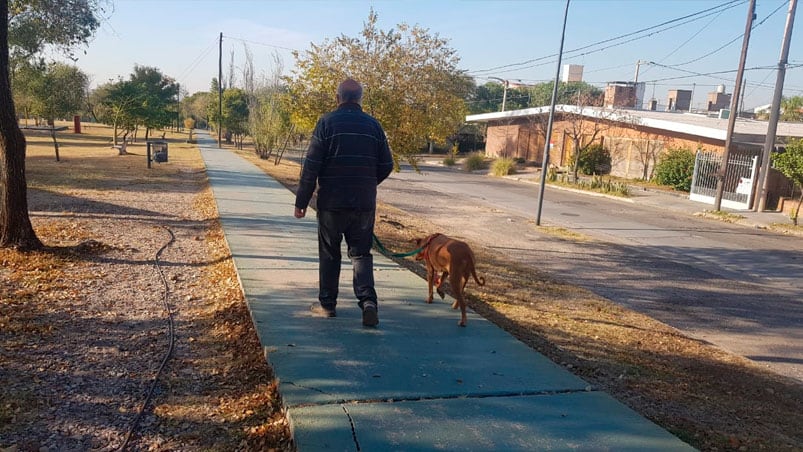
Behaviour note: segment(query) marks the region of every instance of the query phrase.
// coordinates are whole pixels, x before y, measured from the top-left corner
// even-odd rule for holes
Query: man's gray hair
[[[361,84],[353,79],[349,78],[340,83],[337,89],[337,94],[341,103],[351,102],[356,103],[360,103],[363,92]]]

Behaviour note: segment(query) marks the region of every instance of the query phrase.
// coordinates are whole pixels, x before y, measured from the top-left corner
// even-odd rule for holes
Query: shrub
[[[690,191],[695,161],[695,153],[687,149],[674,149],[664,154],[658,163],[655,168],[655,180],[658,184],[670,186],[677,190],[688,192]]]
[[[513,158],[501,157],[493,161],[491,168],[491,174],[495,176],[503,176],[513,174],[515,173],[516,162]]]
[[[580,156],[578,162],[578,168],[581,173],[585,175],[604,174],[610,173],[611,167],[611,157],[609,151],[604,148],[601,144],[594,144],[583,151]]]
[[[487,168],[487,165],[485,161],[484,155],[479,153],[473,153],[468,156],[465,161],[465,167],[466,171],[473,171]]]
[[[444,158],[442,163],[446,166],[453,166],[456,164],[456,160],[455,157],[451,156],[447,156],[449,157]]]

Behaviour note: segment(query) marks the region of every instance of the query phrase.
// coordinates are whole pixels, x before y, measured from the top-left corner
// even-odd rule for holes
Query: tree
[[[133,83],[125,80],[119,80],[98,87],[90,98],[93,99],[93,113],[99,121],[113,126],[113,145],[118,146],[117,140],[122,128],[125,135],[136,127],[137,119],[137,110],[142,103],[141,95]]]
[[[202,91],[201,92],[197,92],[183,99],[181,104],[183,117],[192,117],[195,121],[195,127],[205,129],[208,127],[209,121],[208,105],[210,104],[210,93]]]
[[[479,114],[500,111],[504,92],[504,87],[498,83],[489,82],[478,86],[476,88],[467,100],[468,108],[470,114]]]
[[[803,96],[794,96],[787,98],[783,98],[781,102],[781,112],[780,118],[782,121],[793,122],[803,122]]]
[[[210,90],[208,93],[208,102],[206,103],[207,111],[207,119],[209,126],[214,125],[216,131],[222,130],[221,118],[222,96],[222,91],[217,78],[212,78],[210,85]]]
[[[50,46],[74,59],[73,53],[75,48],[88,42],[102,21],[99,15],[104,13],[108,1],[102,0],[5,0],[10,6],[8,11],[8,45],[12,58],[29,59],[41,53]]]
[[[283,65],[278,54],[274,54],[274,62],[270,76],[262,86],[258,87],[248,76],[244,77],[247,89],[251,89],[249,96],[249,133],[253,137],[256,153],[265,159],[282,144],[286,144],[293,130],[290,118],[289,99],[286,88],[282,82]],[[250,53],[246,52],[247,60],[246,67],[252,67]],[[253,75],[253,69],[247,73]]]
[[[797,227],[800,208],[803,203],[803,140],[793,140],[786,146],[785,153],[772,153],[772,166],[786,176],[801,192],[797,205],[790,216],[795,226]]]
[[[129,81],[139,98],[132,113],[137,125],[143,125],[146,129],[146,139],[148,138],[150,130],[154,128],[160,128],[170,125],[176,116],[177,100],[179,88],[174,80],[164,75],[156,68],[136,65]]]
[[[189,133],[187,143],[194,143],[193,136],[193,131],[195,127],[196,122],[194,118],[190,117],[186,117],[183,122],[186,129],[188,129]]]
[[[26,61],[15,65],[11,65],[11,82],[13,98],[16,110],[25,118],[27,126],[27,120],[33,117],[34,113],[35,97],[35,90],[44,76],[46,68],[44,64],[34,64]]]
[[[11,92],[9,69],[8,24],[4,19],[0,26],[0,152],[0,210],[0,247],[16,247],[22,249],[32,249],[41,248],[42,244],[34,232],[28,213],[25,173],[25,139],[18,125]],[[8,17],[8,0],[0,0],[0,16]]]
[[[84,108],[86,91],[89,81],[88,76],[75,66],[59,63],[54,63],[49,65],[42,76],[34,79],[33,85],[30,89],[30,95],[33,99],[32,112],[48,121],[52,125],[55,119],[63,119],[71,116]]]
[[[604,94],[601,90],[585,82],[560,82],[558,86],[558,91],[556,100],[556,104],[575,105],[583,104],[588,105],[601,105],[603,100]],[[535,107],[547,106],[551,104],[553,90],[554,86],[554,82],[544,82],[533,86],[529,88],[530,101],[528,106]]]
[[[458,129],[464,120],[466,109],[464,100],[473,89],[473,82],[456,68],[459,61],[455,51],[447,46],[447,41],[417,26],[411,27],[402,23],[395,28],[385,31],[377,28],[377,15],[372,9],[359,37],[341,36],[318,45],[314,44],[305,53],[295,52],[296,68],[288,81],[293,107],[292,119],[298,130],[304,131],[311,130],[319,116],[335,107],[335,93],[338,83],[350,76],[362,83],[364,88],[363,106],[366,112],[377,118],[384,127],[395,159],[402,157],[414,163],[414,155],[429,142],[443,142]]]
[[[49,44],[69,53],[75,46],[86,43],[100,24],[95,12],[99,10],[99,2],[87,0],[12,0],[10,9],[8,0],[0,0],[0,16],[2,20],[0,27],[0,247],[16,247],[22,249],[38,249],[43,245],[34,232],[28,213],[25,161],[26,143],[17,121],[10,83],[10,54],[31,57],[40,52]]]
[[[247,96],[244,91],[238,88],[231,88],[224,91],[222,101],[222,111],[223,117],[222,126],[227,132],[227,142],[230,135],[233,135],[235,144],[237,148],[242,149],[243,139],[248,130],[248,124],[249,112]]]
[[[605,120],[613,114],[614,110],[599,110],[599,118],[591,118],[583,114],[586,107],[601,105],[601,99],[588,92],[577,92],[575,96],[574,108],[563,110],[562,115],[568,123],[564,131],[570,139],[572,144],[571,164],[574,182],[578,177],[579,163],[584,152],[596,143],[605,131],[611,127],[609,122]]]

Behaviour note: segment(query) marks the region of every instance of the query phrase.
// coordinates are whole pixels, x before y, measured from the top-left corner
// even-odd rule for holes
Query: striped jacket
[[[307,208],[317,183],[317,210],[355,210],[364,211],[375,210],[377,187],[393,170],[393,161],[385,133],[378,121],[364,112],[358,103],[345,103],[319,119],[313,132],[309,148],[303,164],[303,168],[295,203],[295,207],[302,209]]]

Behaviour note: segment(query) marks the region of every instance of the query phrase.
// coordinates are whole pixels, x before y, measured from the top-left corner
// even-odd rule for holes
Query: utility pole
[[[638,60],[636,64],[636,69],[634,79],[634,84],[637,83],[638,83],[638,79],[640,70],[640,65],[649,63],[648,61],[640,60]]]
[[[222,149],[222,94],[223,90],[222,85],[222,46],[223,34],[224,33],[220,32],[219,43],[219,65],[218,88],[218,147]]]
[[[566,0],[562,32],[558,56],[556,75],[554,81],[550,110],[547,129],[545,137],[545,147],[542,161],[541,170],[540,186],[538,200],[536,220],[536,225],[540,226],[540,222],[546,181],[546,177],[549,161],[549,155],[551,148],[551,138],[558,88],[565,35],[565,32],[570,0]]]
[[[181,115],[180,110],[180,83],[177,83],[177,122],[176,133],[180,132],[180,119]]]
[[[727,173],[728,165],[733,133],[738,112],[738,108],[742,81],[752,25],[755,15],[755,0],[750,0],[749,4],[742,49],[733,93],[731,99],[731,105],[726,135],[725,149],[723,154],[721,167],[717,173],[717,183],[715,201],[715,210],[720,212],[725,180]]]
[[[633,102],[634,106],[637,110],[641,110],[643,107],[643,102],[637,105],[638,95],[637,96],[638,86],[638,80],[640,69],[641,64],[649,64],[649,61],[642,60],[638,60],[636,64],[636,68],[633,85]]]
[[[759,174],[759,183],[756,191],[757,201],[754,201],[754,210],[762,212],[765,208],[768,185],[768,176],[771,159],[771,155],[775,142],[779,117],[786,68],[796,9],[796,0],[790,0],[781,53],[779,62],[774,94],[771,106],[769,122],[762,155],[762,161]]]
[[[496,77],[489,77],[487,78],[492,79],[500,81],[503,85],[503,98],[500,111],[503,112],[505,111],[506,100],[506,96],[509,84],[508,80]]]

